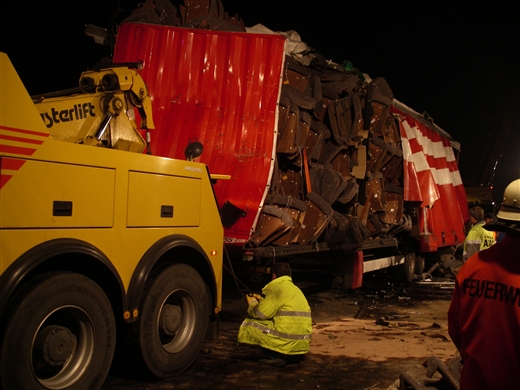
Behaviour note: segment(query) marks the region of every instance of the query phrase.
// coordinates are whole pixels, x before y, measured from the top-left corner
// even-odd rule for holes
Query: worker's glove
[[[259,295],[255,294],[248,294],[247,293],[246,298],[249,306],[250,305],[253,303],[258,303],[259,301],[260,300],[256,297]]]
[[[259,302],[262,298],[262,296],[258,294],[252,293],[254,294],[250,294],[253,295]]]

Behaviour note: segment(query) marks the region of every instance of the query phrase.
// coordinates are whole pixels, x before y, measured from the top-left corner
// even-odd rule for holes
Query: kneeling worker
[[[284,366],[288,357],[300,357],[308,352],[312,333],[312,324],[310,307],[302,291],[292,282],[291,269],[288,263],[279,262],[272,266],[272,280],[262,290],[263,297],[251,294],[247,296],[248,302],[248,313],[250,317],[245,319],[239,328],[238,342],[261,346],[268,358],[258,360],[261,365]]]

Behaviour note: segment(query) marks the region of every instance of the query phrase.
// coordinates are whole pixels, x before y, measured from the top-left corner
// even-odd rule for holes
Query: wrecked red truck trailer
[[[446,274],[452,274],[456,266],[453,249],[464,241],[464,223],[468,217],[466,198],[455,155],[460,145],[431,120],[394,99],[392,91],[383,78],[373,79],[347,64],[342,66],[323,60],[317,52],[288,53],[292,37],[288,35],[204,30],[127,22],[119,28],[113,59],[115,63],[142,61],[144,67],[139,72],[147,83],[153,102],[153,112],[156,128],[151,134],[150,153],[166,157],[183,158],[186,146],[195,139],[203,144],[204,152],[200,158],[212,171],[231,175],[231,180],[216,183],[214,187],[225,231],[225,243],[231,253],[241,252],[241,258],[260,268],[283,256],[317,258],[335,272],[334,287],[360,288],[363,273],[390,267],[401,280],[410,280],[424,272],[424,267],[434,264]]]

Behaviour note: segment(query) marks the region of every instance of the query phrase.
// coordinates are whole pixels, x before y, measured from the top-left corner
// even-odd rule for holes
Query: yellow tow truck
[[[218,315],[221,308],[223,229],[212,186],[212,180],[229,178],[224,175],[210,175],[205,164],[194,161],[201,145],[186,147],[187,160],[175,160],[145,154],[146,142],[138,128],[153,129],[150,98],[146,86],[136,70],[126,65],[82,73],[77,91],[39,96],[35,101],[30,97],[6,54],[1,53],[0,177],[0,381],[4,389],[30,389],[101,388],[110,367],[116,346],[125,343],[136,346],[148,370],[157,377],[167,377],[186,369],[195,359],[206,336],[216,336]]]

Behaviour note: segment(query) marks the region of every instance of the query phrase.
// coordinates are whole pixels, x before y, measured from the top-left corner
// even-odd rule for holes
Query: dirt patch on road
[[[452,357],[456,351],[448,336],[446,326],[428,322],[396,322],[349,319],[315,324],[310,353],[331,356],[344,356],[365,359],[375,361],[384,361],[390,358],[423,358],[427,356],[436,356],[443,360]]]

